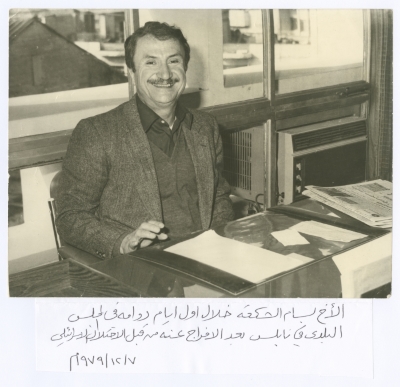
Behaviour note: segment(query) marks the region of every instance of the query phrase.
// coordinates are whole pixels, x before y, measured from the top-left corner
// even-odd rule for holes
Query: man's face
[[[169,107],[173,107],[185,88],[186,82],[186,73],[184,67],[184,53],[183,49],[178,41],[172,39],[161,41],[150,35],[146,35],[138,40],[134,57],[135,70],[134,77],[137,90],[139,96],[144,103],[155,111],[159,109],[164,109]]]

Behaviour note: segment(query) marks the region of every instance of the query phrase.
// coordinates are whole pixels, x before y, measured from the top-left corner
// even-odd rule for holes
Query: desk
[[[165,253],[163,249],[186,238],[182,238],[157,245],[109,260],[100,260],[96,257],[69,246],[62,248],[64,256],[77,261],[92,272],[88,278],[94,274],[105,277],[104,283],[112,283],[121,287],[114,296],[164,297],[211,298],[227,297],[262,298],[340,298],[342,294],[341,281],[341,275],[332,258],[335,253],[353,248],[361,242],[356,241],[348,243],[344,247],[343,243],[329,243],[329,254],[325,255],[318,247],[325,242],[320,240],[299,249],[300,253],[315,260],[295,269],[275,276],[258,285],[254,285],[236,295],[210,283],[206,280],[209,273],[205,273],[210,267],[202,267],[196,274],[192,266],[188,267],[184,260],[175,263],[174,267],[165,266]],[[289,206],[278,207],[274,220],[279,219],[272,227],[285,227],[291,222],[295,223],[307,218],[310,213],[320,221],[332,222],[367,234],[369,236],[361,241],[365,243],[386,234],[386,230],[373,229],[337,211],[308,199]],[[252,233],[253,237],[269,241],[268,249],[284,254],[291,252],[295,248],[291,247],[285,248],[276,241],[272,243],[270,233],[264,230],[260,234]],[[234,229],[243,220],[238,220],[226,227],[215,230],[221,235],[232,234]],[[389,289],[383,288],[381,296],[385,296]],[[229,281],[229,276],[225,276],[223,281]],[[26,291],[20,296],[30,296]],[[331,214],[335,213],[340,217],[335,217]],[[90,296],[90,292],[81,296]],[[85,289],[91,286],[86,284]],[[368,296],[374,297],[375,293]],[[263,214],[258,215],[262,219]],[[210,273],[215,276],[215,272]]]

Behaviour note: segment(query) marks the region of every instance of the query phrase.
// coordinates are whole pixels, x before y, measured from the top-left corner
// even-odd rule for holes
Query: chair
[[[62,242],[58,234],[55,221],[57,213],[56,205],[54,197],[56,193],[60,188],[60,180],[62,172],[63,171],[60,171],[56,173],[56,174],[53,178],[50,184],[50,198],[48,202],[53,229],[57,250],[59,250],[63,243]],[[60,255],[59,258],[61,260]]]
[[[61,239],[58,233],[55,221],[57,214],[57,205],[54,197],[58,195],[55,194],[60,190],[60,182],[62,174],[62,171],[59,171],[53,178],[50,185],[50,198],[48,202],[53,229],[59,260],[67,259],[70,258],[81,263],[86,264],[92,264],[101,261],[98,257],[75,247],[70,245]]]

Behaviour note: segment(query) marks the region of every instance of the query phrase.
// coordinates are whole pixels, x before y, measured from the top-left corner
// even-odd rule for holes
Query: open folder
[[[304,261],[296,258],[287,256],[221,236],[217,235],[214,230],[209,230],[194,238],[177,244],[165,249],[165,251],[180,255],[197,261],[253,283],[257,284],[268,278],[297,267],[305,263]]]

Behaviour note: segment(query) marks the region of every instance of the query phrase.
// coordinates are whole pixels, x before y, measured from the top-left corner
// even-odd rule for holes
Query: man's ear
[[[133,70],[128,68],[128,71],[129,77],[131,80],[133,86],[133,90],[132,93],[137,93],[137,86],[136,81],[135,72],[131,71]]]
[[[133,83],[135,83],[135,73],[132,71],[133,70],[128,68],[128,72],[131,79],[132,79]]]
[[[136,80],[135,73],[131,70],[133,69],[128,69],[128,72],[129,76],[131,79],[134,85],[136,86]]]

